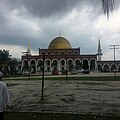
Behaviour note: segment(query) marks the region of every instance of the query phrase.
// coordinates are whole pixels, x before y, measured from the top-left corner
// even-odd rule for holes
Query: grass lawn
[[[115,81],[116,79],[116,81],[120,80],[120,76],[116,76],[116,78],[113,76],[96,76],[98,77],[94,76],[71,76],[67,77],[68,82],[70,80],[83,80],[98,81]],[[29,77],[27,76],[23,76],[15,77],[14,76],[10,77],[4,78],[4,80],[29,80]],[[52,76],[47,77],[49,76],[45,76],[44,79],[47,80],[66,80],[66,77],[64,76],[58,76],[60,77]],[[42,77],[40,76],[32,76],[31,75],[30,80],[42,80]]]
[[[120,117],[116,116],[108,116],[92,115],[83,115],[67,114],[48,114],[32,113],[5,113],[5,120],[120,120]]]

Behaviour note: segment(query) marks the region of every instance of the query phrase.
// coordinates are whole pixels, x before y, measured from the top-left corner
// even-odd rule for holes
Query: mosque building
[[[61,72],[67,69],[69,73],[70,72],[74,70],[85,69],[86,69],[93,72],[113,72],[111,71],[116,70],[120,71],[120,61],[102,61],[102,51],[100,43],[100,40],[98,40],[98,48],[97,53],[93,54],[81,54],[80,49],[80,47],[76,48],[72,48],[71,44],[70,43],[66,38],[60,36],[55,38],[50,42],[48,48],[44,49],[40,49],[39,47],[39,51],[38,55],[32,55],[30,49],[29,45],[28,48],[26,52],[22,52],[25,54],[23,54],[21,59],[22,61],[20,68],[21,68],[23,72],[29,69],[30,67],[31,73],[36,73],[36,74],[42,71],[43,55],[44,54],[45,56],[44,67],[45,72],[51,72],[54,70],[58,71],[58,74],[61,74]]]

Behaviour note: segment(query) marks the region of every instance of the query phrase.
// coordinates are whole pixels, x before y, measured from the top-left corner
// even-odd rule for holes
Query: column
[[[60,75],[61,68],[60,63],[60,59],[58,62],[58,69]]]

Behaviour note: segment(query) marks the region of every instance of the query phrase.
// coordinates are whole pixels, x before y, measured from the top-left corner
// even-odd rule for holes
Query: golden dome
[[[68,40],[63,37],[57,37],[51,41],[49,45],[48,49],[64,49],[71,48],[71,45]]]

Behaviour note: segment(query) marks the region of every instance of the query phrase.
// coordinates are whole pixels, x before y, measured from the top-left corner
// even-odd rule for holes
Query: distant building
[[[70,72],[74,70],[77,70],[81,68],[91,70],[89,71],[98,72],[111,72],[115,70],[116,70],[120,71],[120,61],[102,61],[102,51],[100,43],[100,39],[98,42],[98,47],[97,54],[85,54],[85,55],[80,53],[80,47],[76,48],[72,48],[71,44],[70,43],[66,38],[62,37],[59,36],[52,40],[49,45],[48,48],[44,49],[40,49],[39,47],[39,51],[38,55],[32,55],[28,46],[28,48],[26,52],[22,52],[24,53],[22,56],[22,61],[21,66],[18,67],[23,71],[23,72],[28,70],[30,67],[31,73],[39,73],[42,69],[43,54],[45,54],[45,72],[51,72],[54,70],[60,71],[59,72],[60,75],[62,73],[60,72],[67,69]]]

